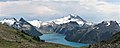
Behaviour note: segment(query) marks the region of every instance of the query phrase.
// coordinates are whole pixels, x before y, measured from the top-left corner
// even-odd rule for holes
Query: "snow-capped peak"
[[[10,26],[14,24],[14,22],[18,21],[14,18],[3,18],[5,19],[1,20],[1,23],[4,24],[5,23]]]
[[[107,27],[108,26],[111,24],[110,21],[103,21],[104,25],[105,23]]]
[[[78,23],[78,24],[82,26],[85,22],[86,23],[87,22],[77,15],[71,14],[67,16],[65,16],[65,17],[53,20],[44,22],[38,20],[28,21],[28,22],[34,26],[38,27],[39,29],[40,26],[47,25],[60,24],[69,23],[70,21],[74,21]],[[91,25],[93,23],[88,23],[86,24]]]
[[[94,24],[90,22],[88,22],[84,20],[79,16],[74,14],[69,14],[69,15],[62,18],[57,19],[49,21],[43,21],[45,22],[37,20],[28,21],[28,23],[29,23],[34,26],[39,28],[41,26],[48,25],[61,24],[67,23],[72,22],[70,21],[76,22],[81,26],[83,26],[83,24],[92,25]],[[6,23],[11,26],[11,25],[15,24],[13,23],[18,21],[19,20],[17,20],[14,18],[6,18],[1,21],[0,22],[1,22],[3,23],[1,24]],[[22,17],[19,21],[24,22],[26,22]]]
[[[17,20],[14,18],[5,18],[2,20]]]
[[[79,24],[85,24],[83,23],[87,22],[77,15],[71,14],[69,15],[59,19],[53,20],[56,24],[60,24],[67,23],[71,21],[75,21]]]
[[[21,17],[19,21],[21,22],[25,22],[27,21],[22,18]]]
[[[42,21],[36,20],[32,20],[34,21],[28,21],[30,24],[34,26],[39,28],[41,25]]]
[[[70,16],[72,16],[76,17],[76,15],[74,14],[70,14]]]
[[[108,21],[106,26],[109,26],[110,25],[110,21],[109,23]]]

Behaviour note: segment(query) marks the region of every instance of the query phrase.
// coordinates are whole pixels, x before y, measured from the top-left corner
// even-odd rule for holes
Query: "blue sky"
[[[100,22],[104,20],[106,21],[113,20],[117,20],[115,21],[120,22],[120,0],[73,0],[75,1],[69,0],[10,0],[12,1],[8,0],[0,0],[0,19],[3,19],[5,17],[11,17],[20,18],[22,17],[26,19],[27,20],[31,20],[38,19],[44,21],[56,19],[61,17],[66,16],[70,14],[74,14],[78,15],[84,19],[88,21],[95,22]]]

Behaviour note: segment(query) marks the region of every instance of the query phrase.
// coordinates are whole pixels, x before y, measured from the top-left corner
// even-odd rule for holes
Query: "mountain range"
[[[9,24],[7,25],[11,26],[15,28],[19,28],[18,29],[20,28],[18,27],[23,28],[20,30],[24,31],[29,30],[29,32],[24,32],[27,33],[30,35],[32,35],[36,36],[37,32],[36,34],[30,33],[32,31],[30,30],[38,32],[39,30],[40,34],[39,35],[46,33],[59,33],[67,36],[64,38],[69,41],[83,43],[92,44],[97,43],[101,41],[106,40],[112,37],[112,36],[120,31],[120,24],[115,21],[104,21],[100,23],[94,24],[93,22],[89,22],[83,19],[78,15],[75,15],[71,14],[62,18],[49,21],[44,22],[42,21],[37,20],[29,21],[25,21],[23,18],[18,21],[17,19],[13,18],[6,18],[0,21],[2,24]],[[23,29],[24,28],[25,26],[26,30]]]

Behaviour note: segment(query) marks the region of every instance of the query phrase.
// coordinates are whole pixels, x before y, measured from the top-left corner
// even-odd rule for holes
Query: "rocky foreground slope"
[[[71,47],[58,44],[49,43],[38,41],[32,37],[25,34],[11,27],[4,25],[0,24],[0,48],[73,48]]]
[[[116,33],[116,34],[112,36],[112,38],[105,41],[99,42],[101,43],[91,45],[91,47],[89,48],[120,48],[120,32]]]

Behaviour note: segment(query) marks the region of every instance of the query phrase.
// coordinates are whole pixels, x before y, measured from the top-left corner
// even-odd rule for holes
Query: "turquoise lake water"
[[[41,36],[39,37],[42,39],[46,41],[47,42],[60,44],[66,45],[70,46],[75,47],[88,46],[88,44],[77,43],[75,42],[70,42],[64,39],[65,37],[66,36],[59,34],[56,33],[52,34],[44,34]]]

